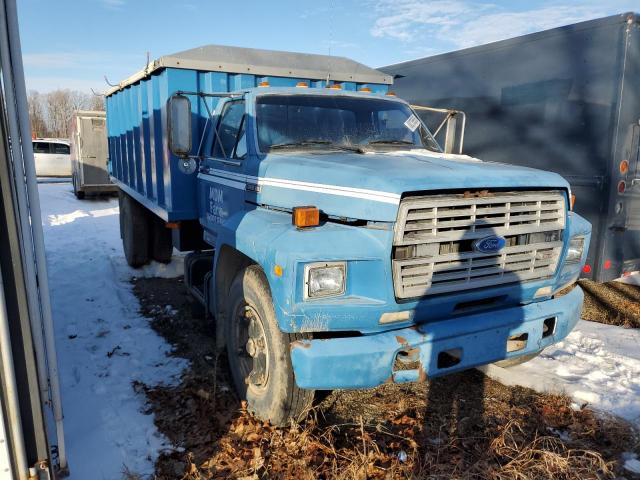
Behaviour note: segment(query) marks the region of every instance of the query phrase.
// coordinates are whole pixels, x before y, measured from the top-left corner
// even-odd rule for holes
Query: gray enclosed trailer
[[[483,159],[556,171],[569,180],[577,200],[575,210],[593,224],[592,244],[583,276],[600,281],[607,281],[640,268],[640,167],[639,163],[640,115],[640,18],[638,14],[626,13],[449,53],[388,66],[381,69],[395,76],[394,90],[411,103],[457,109],[465,112],[468,121],[464,142],[465,152]]]
[[[72,178],[74,193],[81,200],[87,194],[114,193],[118,191],[118,187],[111,182],[108,170],[108,151],[106,129],[106,117],[104,111],[77,111],[72,118],[70,143],[71,147]]]

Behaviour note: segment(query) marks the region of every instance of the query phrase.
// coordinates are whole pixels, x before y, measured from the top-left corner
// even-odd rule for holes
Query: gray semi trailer
[[[606,281],[640,270],[640,167],[639,163],[640,113],[640,15],[625,13],[444,54],[388,66],[381,69],[395,76],[394,91],[411,103],[456,109],[465,112],[468,126],[464,139],[465,153],[487,160],[555,171],[568,180],[577,199],[575,211],[589,220],[593,227],[592,242],[582,276],[599,281]],[[417,112],[428,117],[429,112]]]

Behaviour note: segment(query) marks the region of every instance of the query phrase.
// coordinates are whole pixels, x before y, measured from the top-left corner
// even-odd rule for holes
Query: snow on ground
[[[174,382],[187,363],[167,355],[171,347],[149,327],[148,320],[138,314],[139,306],[128,280],[133,276],[176,276],[181,274],[182,261],[175,261],[168,265],[153,264],[141,271],[132,270],[126,264],[119,236],[118,199],[92,199],[77,201],[69,183],[44,183],[39,185],[52,305],[63,400],[65,433],[71,479],[121,479],[125,468],[134,473],[151,474],[159,450],[166,446],[165,440],[157,431],[153,423],[153,416],[143,414],[144,397],[135,393],[131,383],[136,380],[151,384]]]
[[[640,286],[640,272],[634,272],[629,275],[625,277],[622,277],[616,280],[622,283],[625,283],[633,285]]]
[[[545,349],[540,356],[524,364],[507,369],[500,368],[493,365],[481,368],[488,375],[506,385],[520,385],[544,392],[565,393],[571,396],[578,405],[587,404],[594,409],[620,416],[640,426],[640,331],[636,329],[629,329],[587,321],[580,321],[572,333],[564,341]]]

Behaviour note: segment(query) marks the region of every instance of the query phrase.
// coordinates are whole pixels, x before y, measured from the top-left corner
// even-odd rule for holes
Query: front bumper
[[[302,388],[315,389],[334,389],[369,388],[385,383],[400,383],[418,381],[510,358],[537,352],[548,346],[565,338],[579,320],[582,309],[583,292],[577,285],[571,292],[562,297],[497,311],[486,312],[374,334],[357,337],[308,340],[292,343],[291,357],[297,385]],[[517,351],[507,352],[508,338],[526,334],[526,345]],[[408,369],[393,370],[399,353],[403,358],[412,360]],[[555,325],[552,331],[543,334],[544,320],[555,318]]]

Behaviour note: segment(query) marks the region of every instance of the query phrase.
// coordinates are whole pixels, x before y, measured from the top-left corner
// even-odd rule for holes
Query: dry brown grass
[[[191,360],[191,367],[176,387],[135,385],[146,397],[158,428],[176,447],[175,451],[162,454],[156,464],[156,480],[264,479],[422,479],[571,479],[612,478],[621,473],[620,456],[623,451],[640,451],[636,434],[626,422],[596,414],[588,409],[574,410],[568,397],[553,395],[542,395],[523,388],[503,386],[474,371],[457,374],[424,384],[386,385],[371,390],[334,392],[312,410],[304,424],[277,429],[252,417],[231,392],[226,363],[223,357],[214,371],[214,339],[211,328],[188,314],[185,296],[178,280],[146,279],[137,281],[135,288],[145,314],[154,317],[153,326],[174,345],[176,354]],[[168,304],[182,313],[179,318],[169,318],[161,307]]]
[[[585,293],[585,298],[582,318],[586,320],[630,328],[640,328],[640,286],[626,284],[618,282],[609,282],[601,284],[587,280],[580,280],[579,284]]]

